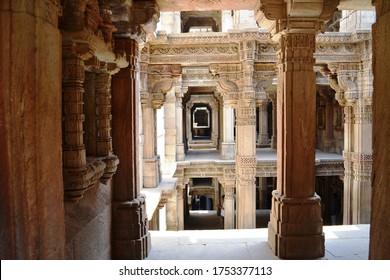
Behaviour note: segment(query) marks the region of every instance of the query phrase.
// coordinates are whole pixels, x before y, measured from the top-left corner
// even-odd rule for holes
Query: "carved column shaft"
[[[115,152],[122,161],[115,175],[116,181],[116,187],[114,193],[114,199],[122,201],[131,200],[137,198],[140,193],[138,166],[138,162],[139,133],[140,129],[138,120],[139,114],[139,94],[137,94],[137,67],[138,45],[133,39],[115,39],[116,51],[125,51],[129,62],[129,66],[120,70],[112,79],[112,110],[113,118],[112,122],[113,130],[113,144]]]
[[[109,155],[112,151],[111,123],[112,118],[111,111],[111,75],[107,73],[97,74],[96,81],[96,105],[97,127],[97,144],[96,142],[97,150],[97,156],[105,156]]]
[[[268,191],[267,193],[266,178],[264,177],[260,177],[259,180],[259,209],[266,209],[268,208],[267,197]]]
[[[277,147],[277,109],[276,94],[274,93],[269,95],[272,103],[272,130],[271,147],[272,149],[276,149]]]
[[[350,222],[353,224],[366,224],[370,223],[371,205],[371,182],[372,160],[372,107],[359,100],[360,102],[355,107],[355,122],[354,126],[355,138],[360,140],[354,142],[354,153],[352,153],[352,167],[354,176],[353,177],[352,210],[353,216]]]
[[[313,56],[315,49],[315,34],[313,30],[313,33],[282,33],[279,41],[280,49],[278,53],[279,63],[277,106],[277,145],[278,151],[277,162],[278,166],[277,177],[277,190],[273,192],[273,196],[268,238],[271,247],[280,258],[316,258],[324,255],[324,236],[322,230],[322,224],[320,199],[315,193],[315,175],[316,105],[316,76],[313,70],[314,60]]]
[[[177,212],[178,226],[178,230],[184,230],[184,203],[185,201],[183,195],[184,197],[184,186],[181,184],[177,184],[176,190],[177,198]]]
[[[151,105],[147,105],[142,107],[142,118],[144,139],[143,152],[143,186],[147,188],[152,188],[157,187],[160,180],[159,176],[158,159],[156,153],[157,140],[156,137],[156,111]]]
[[[178,215],[178,207],[177,200],[178,198],[176,190],[168,197],[168,199],[166,205],[166,229],[169,231],[176,231],[179,229],[178,218],[177,213]]]
[[[325,136],[323,142],[324,151],[329,152],[333,152],[334,150],[334,116],[333,105],[333,101],[332,97],[328,94],[323,94],[323,96],[325,100]]]
[[[350,224],[352,219],[351,206],[351,195],[353,183],[353,172],[352,159],[351,157],[353,149],[353,106],[344,106],[344,149],[343,153],[344,165],[344,192],[343,215],[343,224]]]
[[[182,105],[183,94],[181,91],[181,87],[177,86],[175,90],[176,100],[176,160],[179,161],[183,161],[185,157],[184,149],[183,136],[183,125],[184,127],[183,118],[183,103]]]
[[[234,109],[227,103],[229,102],[224,101],[223,104],[223,126],[222,131],[223,129],[222,142],[221,152],[222,154],[222,159],[234,159],[235,148],[234,137]]]
[[[129,62],[129,66],[120,70],[112,79],[112,83],[113,147],[121,162],[114,177],[112,217],[112,259],[142,259],[146,258],[150,249],[150,234],[148,231],[148,220],[146,214],[145,201],[145,197],[140,195],[139,152],[139,143],[140,125],[139,121],[140,111],[140,107],[139,92],[137,80],[138,54],[138,45],[136,41],[126,38],[116,38],[115,44],[117,52],[125,52]]]
[[[224,191],[225,196],[224,201],[224,229],[234,229],[235,227],[235,219],[234,198],[234,181],[227,181],[225,182]]]
[[[8,1],[1,1],[0,8],[0,147],[1,174],[0,179],[0,259],[41,259],[64,259],[66,255],[63,193],[61,117],[61,47],[61,35],[57,25],[61,6],[59,1]]]
[[[240,99],[236,111],[236,128],[237,132],[236,137],[236,168],[237,210],[237,229],[252,228],[256,228],[256,206],[255,199],[256,189],[255,180],[257,159],[256,158],[256,111],[254,98],[253,100],[246,100]]]
[[[259,127],[258,144],[261,146],[268,145],[269,143],[268,130],[268,116],[267,103],[263,101],[259,107],[259,115],[258,117]]]
[[[83,111],[83,99],[84,89],[83,85],[85,77],[84,62],[82,58],[77,56],[76,46],[72,44],[64,47],[63,54],[63,74],[62,78],[63,100],[63,128],[64,132],[63,147],[63,161],[64,167],[73,168],[79,168],[86,165],[86,153],[83,136],[84,133],[83,124],[85,117]]]
[[[177,144],[177,127],[176,102],[176,96],[175,92],[172,88],[166,95],[166,100],[164,106],[164,117],[165,125],[164,123],[165,133],[165,157],[164,161],[165,165],[165,172],[167,176],[171,176],[175,171],[176,156]]]

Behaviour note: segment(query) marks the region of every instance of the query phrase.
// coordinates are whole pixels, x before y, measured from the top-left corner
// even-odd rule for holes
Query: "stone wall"
[[[111,236],[111,209],[112,187],[110,181],[108,185],[101,184],[97,187],[88,190],[84,195],[83,199],[76,203],[72,202],[65,202],[65,206],[66,214],[65,218],[66,224],[66,258],[80,260],[102,260],[111,258],[111,248],[110,244]]]

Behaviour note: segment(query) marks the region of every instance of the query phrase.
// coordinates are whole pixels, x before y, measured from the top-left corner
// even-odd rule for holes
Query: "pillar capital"
[[[323,0],[312,2],[303,1],[299,2],[291,0],[259,0],[255,8],[255,14],[256,20],[261,27],[269,29],[272,36],[278,35],[282,32],[314,32],[323,31],[325,21],[332,18],[335,11],[336,11],[339,0]]]
[[[115,34],[116,37],[125,37],[133,39],[140,43],[146,41],[146,35],[152,33],[156,30],[157,24],[159,20],[160,15],[159,8],[155,0],[147,0],[143,1],[118,1],[119,4],[112,6],[112,20],[117,30]]]

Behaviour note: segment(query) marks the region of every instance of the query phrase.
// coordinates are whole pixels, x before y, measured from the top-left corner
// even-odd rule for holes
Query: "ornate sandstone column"
[[[236,109],[236,182],[237,204],[237,229],[245,229],[256,228],[256,205],[255,201],[256,191],[255,179],[257,159],[256,158],[256,109],[255,92],[253,86],[253,79],[254,67],[253,62],[254,42],[247,41],[242,43],[242,48],[244,59],[242,63],[243,71],[243,89],[239,96]]]
[[[156,134],[156,110],[157,108],[153,106],[151,100],[147,100],[145,103],[141,101],[142,105],[142,118],[144,139],[143,154],[143,187],[148,188],[155,188],[159,183],[161,179],[159,173],[159,159],[156,153],[156,147],[157,143]]]
[[[333,99],[330,92],[320,92],[320,94],[325,100],[325,114],[326,118],[325,123],[325,134],[323,146],[325,152],[334,152],[334,121],[333,100]]]
[[[315,74],[313,70],[314,62],[313,54],[315,50],[315,32],[307,33],[285,33],[280,36],[278,91],[277,145],[278,153],[277,190],[273,192],[272,208],[269,226],[269,243],[276,254],[282,258],[316,258],[324,255],[324,236],[322,232],[321,203],[320,197],[315,194],[315,114]]]
[[[126,38],[115,38],[116,51],[125,51],[130,66],[120,70],[112,79],[112,103],[113,125],[113,145],[116,153],[121,161],[116,174],[114,176],[113,207],[112,259],[142,259],[146,257],[150,249],[150,235],[148,231],[148,220],[146,216],[145,201],[145,197],[140,194],[140,180],[138,155],[139,137],[139,124],[138,120],[139,112],[139,97],[137,81],[137,72],[138,43],[132,39]]]
[[[235,210],[235,197],[234,193],[235,189],[235,170],[231,168],[224,168],[224,173],[223,184],[225,197],[224,204],[224,229],[234,229],[235,227],[235,215],[236,217]]]
[[[0,155],[1,169],[0,184],[1,188],[0,203],[0,259],[64,259],[66,255],[65,250],[64,193],[62,168],[61,135],[61,50],[61,36],[58,26],[58,18],[62,9],[59,0],[43,1],[13,1],[5,0],[0,2]]]
[[[272,105],[272,128],[271,147],[272,149],[276,149],[277,147],[277,110],[276,93],[274,92],[270,93],[268,93],[268,97],[271,101]]]
[[[176,105],[176,161],[183,161],[185,157],[184,147],[183,126],[184,126],[183,119],[183,100],[182,102],[183,96],[182,87],[178,85],[176,87],[175,85]]]
[[[372,158],[372,139],[370,136],[372,132],[372,113],[370,87],[372,80],[368,72],[361,72],[361,65],[357,63],[335,63],[329,65],[330,71],[334,74],[328,74],[331,87],[336,90],[336,98],[344,108],[344,152],[343,150],[345,172],[344,181],[343,222],[343,224],[350,224],[369,223],[370,219],[371,197],[371,180]],[[359,90],[367,88],[367,93]],[[359,86],[363,82],[367,85]],[[337,81],[334,75],[337,73]]]
[[[234,132],[234,111],[233,107],[229,105],[229,104],[225,99],[223,102],[223,128],[221,152],[221,158],[227,160],[235,159],[234,158],[235,151]]]
[[[259,122],[259,132],[257,142],[260,147],[269,145],[268,128],[268,114],[267,107],[268,103],[266,102],[261,102],[258,107],[259,109],[258,124]]]
[[[331,18],[337,5],[336,1],[320,1],[312,4],[311,9],[307,10],[306,3],[295,3],[280,1],[276,3],[268,0],[262,0],[260,4],[257,19],[260,25],[268,25],[271,32],[279,42],[278,61],[278,74],[277,115],[277,146],[278,150],[277,163],[277,188],[273,193],[271,215],[268,227],[268,241],[275,254],[281,258],[292,259],[305,259],[322,257],[325,253],[323,227],[321,215],[321,198],[315,194],[315,154],[316,124],[315,120],[316,106],[315,94],[316,86],[316,76],[313,68],[315,60],[313,56],[315,49],[315,36],[326,18]]]

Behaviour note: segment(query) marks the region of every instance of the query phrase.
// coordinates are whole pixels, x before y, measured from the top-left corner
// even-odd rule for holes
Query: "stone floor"
[[[221,224],[218,220],[214,213],[203,211],[203,214],[198,211],[200,213],[194,214],[192,221],[186,223],[186,228],[200,228],[197,230],[171,231],[151,231],[152,243],[152,248],[147,259],[150,260],[277,260],[270,248],[267,241],[268,232],[267,228],[260,228],[248,230],[220,230],[211,228],[221,228]],[[369,225],[351,225],[349,226],[324,226],[325,240],[325,247],[326,251],[325,255],[321,260],[368,260],[369,236]],[[264,213],[256,217],[262,217]],[[267,223],[264,221],[258,224]]]

